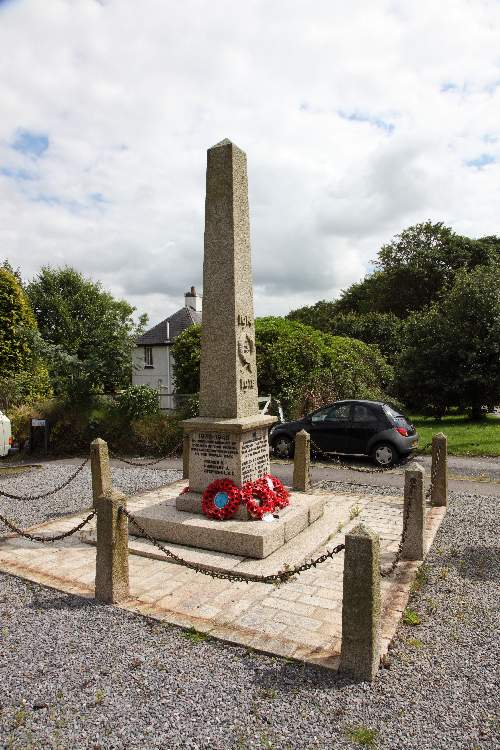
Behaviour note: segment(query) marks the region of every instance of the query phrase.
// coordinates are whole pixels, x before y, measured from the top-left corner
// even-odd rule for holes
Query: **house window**
[[[144,347],[144,364],[145,368],[151,368],[154,366],[153,363],[153,351],[152,347]]]

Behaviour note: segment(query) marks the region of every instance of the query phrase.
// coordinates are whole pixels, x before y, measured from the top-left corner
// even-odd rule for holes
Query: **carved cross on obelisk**
[[[200,511],[200,501],[193,494],[202,492],[213,480],[226,477],[233,479],[238,486],[261,476],[269,471],[268,427],[277,419],[259,413],[256,368],[255,337],[246,154],[227,139],[208,149],[207,161],[203,286],[203,311],[200,392],[200,416],[183,423],[190,436],[189,482],[191,493],[177,498],[177,509]]]

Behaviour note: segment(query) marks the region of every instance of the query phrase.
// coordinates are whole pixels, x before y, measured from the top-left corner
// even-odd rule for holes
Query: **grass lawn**
[[[419,436],[419,447],[421,448],[432,440],[432,436],[438,432],[442,432],[448,436],[448,453],[455,455],[486,456],[500,456],[500,418],[488,416],[482,421],[472,421],[469,417],[462,415],[445,416],[441,421],[431,417],[426,417],[419,415],[412,415],[410,419],[417,429]],[[430,454],[430,447],[424,452]]]

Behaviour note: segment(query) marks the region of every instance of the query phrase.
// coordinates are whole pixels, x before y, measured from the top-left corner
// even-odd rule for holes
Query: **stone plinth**
[[[134,514],[139,524],[152,536],[163,541],[257,559],[265,558],[298,535],[323,515],[324,509],[324,497],[304,494],[292,494],[290,506],[279,511],[279,518],[274,518],[270,521],[240,520],[213,521],[202,515],[178,510],[168,500],[142,509]],[[138,530],[131,524],[130,533],[139,536]]]
[[[257,479],[270,471],[268,428],[276,421],[275,417],[258,414],[254,416],[240,419],[225,420],[205,418],[194,418],[184,422],[184,428],[190,438],[189,483],[191,491],[202,493],[214,479],[230,478],[240,487],[246,482]]]

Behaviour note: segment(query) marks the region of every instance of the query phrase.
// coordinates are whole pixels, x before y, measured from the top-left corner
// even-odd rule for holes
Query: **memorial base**
[[[215,479],[230,479],[239,487],[249,481],[255,480],[270,472],[268,429],[278,419],[271,416],[258,414],[251,417],[235,419],[195,418],[183,421],[184,431],[189,435],[190,446],[189,457],[189,485],[192,492],[202,493]]]
[[[291,493],[289,506],[279,512],[279,517],[266,520],[236,520],[216,521],[199,514],[178,510],[170,499],[142,509],[134,514],[138,522],[148,534],[163,541],[256,559],[262,559],[274,552],[299,534],[323,515],[324,509],[324,497],[299,493]],[[131,533],[140,536],[136,529],[131,529]]]

